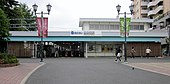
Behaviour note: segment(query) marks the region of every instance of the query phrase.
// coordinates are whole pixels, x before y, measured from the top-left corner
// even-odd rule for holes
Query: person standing
[[[131,58],[135,58],[134,54],[137,52],[135,51],[134,47],[132,47],[131,52]]]
[[[146,57],[149,58],[149,54],[152,52],[150,48],[148,47],[147,46],[146,53]]]
[[[58,58],[59,57],[58,48],[55,48],[55,55],[54,56]]]
[[[121,53],[122,51],[120,47],[118,48],[116,48],[116,60],[115,61],[119,60],[120,62],[121,60]]]
[[[46,50],[44,50],[44,56],[46,59]]]

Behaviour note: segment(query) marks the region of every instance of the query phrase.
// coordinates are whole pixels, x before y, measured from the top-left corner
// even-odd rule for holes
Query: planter
[[[2,59],[0,59],[0,64],[3,64],[4,62],[4,60]]]
[[[0,67],[11,67],[19,65],[19,63],[16,63],[12,64],[0,64]]]

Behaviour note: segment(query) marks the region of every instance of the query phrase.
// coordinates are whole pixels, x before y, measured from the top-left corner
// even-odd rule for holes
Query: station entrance
[[[46,42],[44,46],[44,53],[45,51],[44,56],[47,57],[84,57],[84,42]]]

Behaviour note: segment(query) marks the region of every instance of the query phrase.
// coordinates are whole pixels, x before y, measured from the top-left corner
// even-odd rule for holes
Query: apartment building
[[[132,2],[133,7],[134,5],[133,14],[133,18],[137,19],[144,18],[148,18],[148,14],[147,16],[148,12],[148,9],[147,4],[148,6],[148,1],[146,0],[131,0]]]
[[[170,11],[170,0],[131,0],[133,5],[134,5],[134,15],[133,17],[137,19],[141,18],[145,18],[154,19],[158,17],[163,14],[168,13],[166,12]]]
[[[159,28],[160,29],[169,27],[167,26],[170,25],[170,0],[131,0],[133,5],[134,5],[134,9],[133,18],[138,19],[145,18],[152,19],[154,20],[152,24],[151,23],[151,27],[155,29]]]

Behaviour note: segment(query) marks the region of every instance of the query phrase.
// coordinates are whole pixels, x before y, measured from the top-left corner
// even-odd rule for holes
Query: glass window
[[[99,25],[97,24],[95,24],[95,30],[99,30]]]
[[[104,44],[106,45],[102,45],[101,48],[101,52],[107,53],[108,52],[113,52],[113,46],[110,44]]]
[[[109,30],[109,25],[105,25],[105,30]]]
[[[100,24],[100,30],[104,30],[105,29],[105,25],[104,24]]]
[[[89,26],[89,30],[119,30],[119,25],[117,23],[116,25],[110,24],[112,25],[108,24],[90,24]]]
[[[134,30],[139,30],[139,26],[138,25],[134,25]]]
[[[132,25],[130,25],[130,30],[134,30],[134,26]]]
[[[131,30],[139,30],[139,25],[131,25]]]
[[[89,29],[90,30],[94,30],[95,28],[96,27],[92,24],[90,24]]]
[[[95,52],[95,45],[89,45],[88,48],[88,52]]]
[[[140,30],[144,30],[144,25],[140,25]]]
[[[96,45],[96,52],[101,52],[102,48],[101,50],[101,45]]]
[[[110,25],[110,30],[114,30],[114,25]]]
[[[119,30],[119,25],[114,25],[114,29],[117,30]]]

